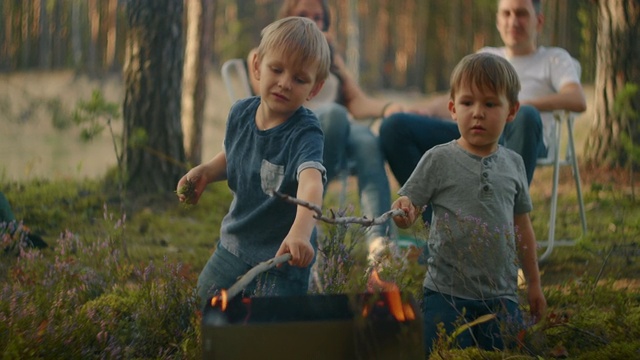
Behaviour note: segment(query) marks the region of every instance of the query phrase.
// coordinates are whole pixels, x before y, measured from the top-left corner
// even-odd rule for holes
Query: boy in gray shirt
[[[450,98],[448,108],[460,131],[460,138],[427,151],[406,183],[399,191],[400,197],[393,203],[392,208],[405,210],[406,216],[394,216],[395,223],[402,228],[409,227],[418,218],[423,207],[430,204],[434,210],[428,243],[430,256],[424,284],[423,310],[425,326],[425,346],[429,353],[438,335],[438,324],[443,323],[447,335],[451,334],[457,326],[471,322],[486,314],[495,318],[472,327],[457,337],[457,344],[462,347],[476,346],[488,350],[505,348],[501,329],[519,327],[523,321],[518,306],[517,287],[518,265],[522,266],[528,285],[528,299],[534,322],[545,312],[546,301],[542,292],[536,256],[536,243],[529,215],[532,208],[523,161],[518,154],[497,144],[507,122],[513,120],[519,108],[518,95],[520,84],[515,70],[505,59],[486,53],[476,53],[463,58],[452,73]]]

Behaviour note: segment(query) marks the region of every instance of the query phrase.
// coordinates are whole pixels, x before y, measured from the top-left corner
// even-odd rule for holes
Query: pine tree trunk
[[[185,171],[185,159],[180,114],[184,48],[183,37],[183,2],[171,0],[130,0],[127,4],[127,13],[129,28],[126,50],[124,70],[125,83],[124,118],[125,161],[128,190],[136,194],[153,194],[169,192],[175,189],[177,182]]]
[[[187,20],[187,29],[182,101],[182,127],[184,134],[184,146],[187,160],[192,165],[198,165],[202,160],[202,134],[204,119],[204,111],[207,88],[206,90],[207,67],[210,55],[211,27],[213,19],[213,9],[214,5],[211,0],[186,0]]]
[[[594,104],[594,116],[592,130],[586,144],[585,151],[586,162],[596,165],[611,167],[625,166],[628,158],[620,137],[622,133],[630,134],[635,144],[640,144],[640,125],[637,121],[632,123],[625,121],[615,112],[614,105],[616,96],[624,87],[626,83],[640,84],[640,48],[637,43],[640,36],[640,0],[598,0],[599,13],[597,41],[597,63]],[[640,99],[635,99],[633,106],[636,112],[640,111]]]

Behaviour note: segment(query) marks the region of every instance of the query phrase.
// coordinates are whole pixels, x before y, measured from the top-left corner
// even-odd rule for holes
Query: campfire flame
[[[222,289],[219,295],[212,297],[211,302],[211,306],[214,307],[218,304],[218,301],[220,303],[220,307],[222,311],[225,311],[227,307],[228,302],[228,298],[227,291],[223,289]]]
[[[370,292],[380,291],[384,293],[389,310],[396,320],[403,322],[407,320],[415,320],[415,314],[411,304],[402,302],[398,286],[392,282],[383,281],[376,270],[374,268],[369,278],[367,285]],[[363,316],[366,317],[370,310],[366,307],[363,310]]]

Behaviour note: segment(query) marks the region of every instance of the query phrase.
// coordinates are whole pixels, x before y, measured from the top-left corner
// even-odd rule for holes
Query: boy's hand
[[[401,228],[407,228],[411,226],[415,221],[418,215],[416,208],[408,197],[402,196],[392,203],[392,210],[400,209],[404,211],[406,215],[394,216],[393,219],[396,225]]]
[[[291,252],[292,258],[289,262],[291,266],[306,267],[310,265],[313,259],[314,254],[314,250],[309,240],[304,238],[288,235],[282,243],[275,257]]]
[[[180,179],[177,185],[176,193],[180,202],[184,202],[193,205],[197,204],[208,183],[204,176],[201,175],[197,167],[190,171]]]
[[[529,286],[528,293],[528,299],[530,307],[530,313],[534,322],[535,323],[539,322],[542,318],[546,311],[547,304],[544,295],[540,286]]]

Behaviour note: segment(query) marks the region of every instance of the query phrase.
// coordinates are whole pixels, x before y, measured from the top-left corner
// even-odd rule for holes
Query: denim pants
[[[351,122],[346,108],[333,102],[314,110],[320,121],[325,136],[324,149],[324,165],[327,170],[327,178],[328,182],[336,178],[341,172],[353,170],[357,177],[361,209],[362,215],[370,219],[379,216],[390,209],[391,205],[390,187],[386,173],[384,160],[378,139],[367,126]],[[388,235],[389,223],[381,225],[374,226],[367,230],[367,238],[372,240],[376,237]]]
[[[246,263],[239,258],[222,247],[219,244],[199,275],[197,285],[197,294],[203,307],[207,300],[219,290],[230,288],[239,278],[247,273],[253,266]],[[273,268],[259,275],[243,290],[247,296],[257,295],[262,296],[278,296],[303,295],[307,293],[310,267],[302,268],[291,266],[285,263],[279,268]]]
[[[383,154],[398,182],[403,185],[408,179],[425,152],[437,145],[449,142],[460,137],[457,125],[454,121],[425,116],[411,113],[397,113],[386,118],[381,125],[379,138]],[[535,170],[537,159],[546,155],[546,150],[543,139],[542,122],[538,110],[529,105],[522,105],[519,110],[514,120],[506,125],[500,143],[522,156],[529,184],[530,184]],[[432,209],[428,208],[423,214],[423,221],[431,221]]]
[[[496,314],[496,318],[473,326],[456,337],[454,343],[461,348],[476,346],[485,350],[502,350],[513,343],[509,340],[514,338],[523,327],[522,315],[517,303],[506,299],[497,298],[485,300],[472,300],[460,298],[434,291],[425,288],[422,306],[424,325],[424,342],[428,357],[431,352],[434,342],[439,337],[438,324],[443,323],[446,336],[450,336],[454,330],[462,325],[473,321],[484,315],[491,314]]]

